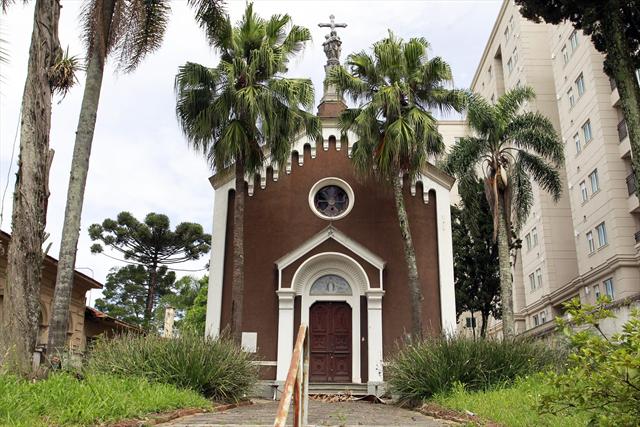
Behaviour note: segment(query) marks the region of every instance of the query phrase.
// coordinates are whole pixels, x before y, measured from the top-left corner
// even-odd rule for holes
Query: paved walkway
[[[417,412],[404,409],[388,404],[375,404],[359,401],[328,403],[311,400],[309,404],[309,424],[313,426],[410,426],[436,427],[450,425],[445,422],[423,415]],[[200,414],[180,418],[160,426],[171,427],[182,427],[193,426],[197,427],[232,426],[260,426],[273,425],[278,402],[264,400],[260,400],[251,405],[243,406],[223,412]],[[292,425],[292,414],[289,414],[288,425]]]

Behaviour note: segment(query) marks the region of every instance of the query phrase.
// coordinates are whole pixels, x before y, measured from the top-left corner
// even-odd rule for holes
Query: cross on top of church
[[[335,23],[335,17],[332,13],[329,18],[330,18],[330,22],[328,23],[319,23],[318,26],[321,27],[327,27],[331,28],[331,32],[335,32],[335,28],[343,28],[347,27],[347,23]]]
[[[347,23],[335,23],[335,16],[331,14],[329,23],[319,23],[318,27],[327,27],[331,29],[329,34],[325,35],[325,42],[323,43],[324,51],[327,57],[327,66],[338,65],[341,51],[341,45],[342,43],[336,32],[336,28],[343,28],[347,27]]]

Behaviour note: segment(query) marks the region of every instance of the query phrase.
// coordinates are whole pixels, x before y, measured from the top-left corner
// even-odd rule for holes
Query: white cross
[[[319,23],[318,26],[321,27],[330,27],[332,32],[336,30],[334,29],[338,27],[343,28],[347,27],[347,23],[335,23],[335,17],[332,13],[330,16],[330,22],[328,23]]]

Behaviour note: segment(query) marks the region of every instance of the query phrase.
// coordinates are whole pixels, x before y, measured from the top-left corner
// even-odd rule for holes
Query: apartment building
[[[517,333],[539,334],[552,330],[554,318],[563,314],[562,303],[578,295],[583,302],[593,303],[598,295],[606,293],[614,299],[619,321],[610,323],[609,329],[614,329],[628,317],[629,302],[636,305],[640,295],[640,206],[635,193],[629,141],[619,103],[617,91],[603,71],[603,56],[595,50],[588,38],[568,24],[557,25],[537,24],[523,18],[512,0],[504,1],[472,82],[471,89],[493,101],[507,90],[520,85],[532,86],[536,94],[536,100],[523,107],[529,111],[539,111],[548,116],[565,144],[565,166],[561,172],[564,183],[562,197],[557,203],[545,192],[534,186],[534,203],[530,216],[520,232],[523,246],[514,263],[514,305]],[[489,328],[490,334],[500,334],[501,323],[491,320]],[[471,324],[471,320],[463,319],[462,329]]]

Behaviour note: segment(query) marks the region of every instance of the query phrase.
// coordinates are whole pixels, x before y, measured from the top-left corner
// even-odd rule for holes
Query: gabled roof
[[[280,271],[295,262],[311,250],[328,240],[332,239],[344,246],[380,270],[384,269],[386,262],[380,257],[359,243],[345,235],[344,233],[336,229],[333,225],[330,225],[310,238],[302,244],[276,261],[275,263]]]

